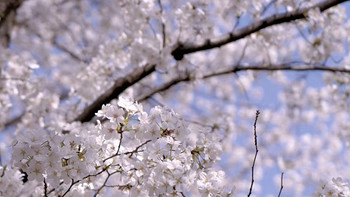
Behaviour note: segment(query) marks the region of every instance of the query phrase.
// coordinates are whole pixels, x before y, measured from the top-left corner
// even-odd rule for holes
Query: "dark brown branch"
[[[254,140],[255,150],[255,154],[251,169],[251,184],[249,190],[249,192],[247,196],[249,197],[251,195],[253,187],[254,181],[254,169],[255,165],[258,152],[257,135],[256,129],[256,125],[258,118],[258,117],[260,113],[258,109],[256,112],[256,115],[254,123]]]
[[[45,177],[43,183],[44,181],[44,197],[48,197],[47,185],[46,181]]]
[[[253,23],[250,25],[237,30],[237,31],[229,33],[220,37],[206,40],[201,43],[197,44],[187,44],[181,43],[175,46],[172,52],[173,57],[177,60],[181,60],[185,54],[187,54],[223,46],[224,45],[236,41],[263,29],[271,26],[293,21],[300,19],[304,19],[308,11],[315,8],[319,8],[321,12],[348,0],[327,0],[317,4],[308,8],[300,9],[290,12],[280,14],[276,14],[266,18],[260,21]]]
[[[97,99],[84,109],[82,113],[75,118],[74,121],[86,122],[91,120],[95,115],[96,112],[101,108],[103,104],[107,104],[108,103],[112,100],[116,98],[125,90],[150,74],[154,71],[155,71],[155,65],[146,65],[145,67],[139,68],[134,69],[130,74],[123,78],[117,79],[112,87],[103,94],[97,98]]]
[[[283,185],[283,177],[284,173],[282,171],[281,176],[281,180],[280,184],[281,182],[280,190],[278,196],[279,197],[280,197],[284,186]]]
[[[6,0],[0,2],[0,45],[7,48],[9,46],[11,29],[12,29],[15,20],[16,12],[18,9],[22,4],[24,0]]]
[[[256,71],[295,71],[299,72],[304,71],[317,71],[332,72],[349,73],[350,75],[350,69],[340,68],[335,68],[324,66],[315,66],[311,65],[303,66],[294,66],[282,64],[277,64],[279,65],[272,65],[260,66],[256,65],[248,66],[234,66],[233,68],[218,72],[216,72],[204,75],[203,78],[204,79],[213,77],[223,75],[240,72],[241,71],[249,71],[247,70]],[[149,98],[155,94],[158,93],[165,91],[175,85],[181,82],[185,82],[190,81],[193,79],[189,76],[184,76],[186,77],[180,77],[167,82],[142,96],[137,99],[140,102],[145,100]]]

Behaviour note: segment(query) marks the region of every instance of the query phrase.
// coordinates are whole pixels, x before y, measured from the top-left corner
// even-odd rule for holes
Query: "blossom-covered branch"
[[[71,194],[78,196],[86,191],[95,196],[103,191],[110,179],[118,180],[123,185],[128,185],[127,189],[119,188],[123,192],[129,192],[131,196],[161,196],[170,193],[179,195],[183,192],[198,192],[202,196],[206,194],[223,196],[228,193],[220,183],[225,179],[223,171],[211,169],[214,163],[220,159],[221,147],[217,145],[220,138],[217,133],[212,133],[209,129],[193,126],[184,121],[174,112],[166,108],[156,107],[148,114],[142,110],[142,106],[128,99],[120,98],[118,102],[118,106],[109,104],[103,106],[97,115],[110,121],[103,123],[99,123],[95,129],[86,132],[63,134],[55,132],[47,132],[43,130],[38,132],[28,132],[24,138],[16,141],[13,147],[15,153],[12,158],[12,162],[26,173],[29,181],[43,182],[42,192],[48,195],[53,188],[55,195],[64,196]],[[198,141],[187,137],[187,133],[193,130],[197,131],[194,135],[198,136]],[[80,190],[81,185],[89,185],[84,191]],[[164,174],[163,178],[153,177],[159,173]],[[92,186],[91,179],[100,179]],[[162,188],[161,192],[149,188]],[[119,150],[125,153],[119,155]],[[144,151],[137,151],[142,147]],[[195,191],[191,188],[199,188]]]
[[[263,20],[254,23],[248,26],[229,33],[220,37],[206,40],[203,42],[198,44],[194,44],[180,43],[176,45],[171,53],[176,60],[180,60],[183,59],[184,55],[200,51],[211,49],[222,46],[229,43],[236,41],[263,29],[271,26],[293,21],[300,19],[306,18],[308,11],[314,9],[318,8],[321,12],[346,1],[347,0],[331,0],[322,2],[310,7],[302,9],[298,9],[292,12],[288,12],[280,14],[276,14],[269,17]]]
[[[94,0],[0,0],[0,127],[3,136],[0,142],[0,196],[222,196],[272,195],[305,196],[327,196],[350,196],[349,181],[350,169],[347,165],[350,121],[350,53],[348,49],[350,26],[345,0],[315,0],[309,1],[287,0],[218,1],[178,0],[98,1]],[[275,183],[263,188],[264,175],[273,178]],[[255,131],[258,117],[255,112],[258,108],[265,112],[259,115],[259,131]],[[137,102],[152,97],[144,106]],[[178,87],[171,88],[180,82],[189,82]],[[255,116],[254,139],[251,131]],[[273,175],[269,169],[280,172]],[[262,133],[257,140],[257,132]]]
[[[306,12],[312,9],[318,8],[322,11],[341,3],[345,0],[335,0],[333,1],[326,1],[318,4],[309,8],[302,9],[289,13],[277,14],[255,23],[247,27],[237,30],[236,32],[230,33],[220,38],[216,39],[208,40],[201,44],[197,45],[193,45],[179,44],[171,53],[175,59],[179,60],[183,58],[183,55],[194,52],[199,51],[211,49],[217,47],[219,47],[228,43],[236,41],[267,27],[274,25],[292,21],[299,19],[305,18]],[[83,112],[74,119],[74,121],[86,122],[92,119],[97,111],[104,104],[108,103],[115,98],[127,88],[131,86],[155,70],[155,65],[147,65],[146,67],[142,68],[135,69],[130,75],[124,78],[119,79],[114,83],[113,87],[109,89],[91,104],[85,108]],[[178,79],[174,81],[167,84],[169,85],[172,83],[178,83]],[[189,78],[186,78],[179,81],[184,81],[189,80]],[[253,70],[257,70],[260,68],[258,66]],[[236,72],[240,70],[240,68],[237,68]]]
[[[129,75],[123,78],[121,78],[115,81],[114,85],[103,94],[97,98],[97,99],[84,109],[84,111],[73,120],[75,121],[86,122],[91,120],[95,115],[96,112],[101,108],[103,104],[107,104],[108,103],[112,100],[116,98],[125,90],[129,87],[136,83],[153,72],[154,70],[155,72],[155,65],[146,65],[145,67],[139,68],[134,69]]]

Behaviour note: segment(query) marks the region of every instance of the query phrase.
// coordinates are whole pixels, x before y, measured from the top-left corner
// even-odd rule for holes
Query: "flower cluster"
[[[40,196],[40,194],[42,194],[41,188],[37,187],[36,188],[37,184],[36,182],[32,182],[29,184],[24,185],[22,181],[23,181],[24,177],[18,169],[14,169],[8,166],[0,166],[0,196],[14,196],[23,197],[28,196],[28,193],[30,193],[34,196]]]
[[[61,185],[64,186],[56,191],[58,192],[62,189],[73,180],[80,180],[84,177],[95,171],[95,167],[99,164],[97,148],[99,147],[98,140],[89,140],[87,137],[72,133],[66,134],[65,135],[52,131],[38,130],[36,131],[28,131],[18,136],[13,146],[12,159],[13,164],[24,172],[28,177],[28,181],[36,181],[40,183],[44,181],[49,184],[50,188],[57,188]]]
[[[28,180],[44,183],[46,187],[53,190],[52,194],[63,194],[70,190],[79,193],[77,188],[82,187],[86,190],[102,192],[102,188],[106,187],[106,183],[113,182],[117,189],[135,196],[156,196],[168,194],[179,195],[186,193],[206,195],[220,195],[227,194],[224,185],[225,173],[214,168],[213,164],[220,159],[221,148],[218,144],[219,137],[214,133],[199,126],[189,124],[172,111],[166,108],[156,107],[151,110],[149,114],[143,111],[142,106],[134,102],[130,99],[120,98],[118,105],[105,104],[96,115],[102,118],[95,127],[82,129],[73,129],[66,134],[56,131],[41,130],[24,132],[18,136],[13,146],[12,161],[14,165],[19,168],[28,176]]]
[[[320,188],[315,192],[313,196],[318,197],[349,197],[350,195],[350,190],[347,182],[346,182],[340,177],[336,178],[331,178],[333,179],[325,183],[322,183]]]

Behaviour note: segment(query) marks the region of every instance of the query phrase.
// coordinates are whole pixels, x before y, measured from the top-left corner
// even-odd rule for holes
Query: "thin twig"
[[[68,194],[68,193],[74,185],[82,181],[83,180],[87,179],[91,177],[95,177],[101,174],[107,170],[108,168],[109,167],[104,167],[102,170],[95,174],[91,174],[84,177],[80,180],[73,181],[75,180],[73,179],[71,179],[72,181],[68,189],[67,190],[62,196],[63,197]],[[48,192],[51,193],[51,192],[52,191]]]
[[[130,154],[129,157],[130,158],[131,158],[133,154],[138,152],[138,148],[139,149],[143,146],[152,141],[153,140],[148,140],[146,141],[137,147],[136,148],[134,151],[132,151],[124,153],[124,154],[128,155],[126,154]]]
[[[68,194],[68,192],[72,189],[70,188],[74,187],[72,186],[78,182],[73,180],[75,179],[71,179],[71,183],[69,187],[66,191],[62,196],[63,197]]]
[[[152,141],[153,140],[148,140],[146,141],[140,145],[136,147],[133,151],[129,151],[124,153],[119,153],[119,151],[116,152],[118,153],[111,155],[113,156],[110,156],[103,160],[103,162],[104,162],[110,159],[119,155],[129,155],[129,158],[131,158],[133,154],[137,153],[138,151],[139,153],[138,149],[139,149],[143,146]]]
[[[283,186],[283,177],[284,173],[282,171],[281,176],[281,183],[280,190],[278,196],[279,197],[280,197],[282,192]]]
[[[256,112],[256,115],[254,123],[254,138],[255,150],[255,154],[251,169],[251,183],[248,195],[248,197],[251,195],[253,187],[254,181],[254,169],[255,165],[258,152],[257,134],[256,129],[256,125],[258,118],[258,117],[260,113],[258,109]]]
[[[104,181],[105,182],[101,185],[102,186],[97,189],[95,195],[94,193],[94,197],[96,197],[105,186],[106,186],[107,182],[112,175],[118,172],[119,171],[115,171],[111,173],[107,172],[109,171],[107,169],[106,171],[108,175]]]
[[[120,139],[117,150],[116,155],[118,155],[120,150],[121,145],[123,137],[123,132],[120,132]]]
[[[348,0],[327,0],[329,1],[324,1],[307,8],[299,9],[292,12],[288,12],[279,14],[275,14],[262,20],[255,22],[248,26],[238,29],[234,32],[228,33],[220,37],[206,40],[199,44],[195,43],[179,43],[175,45],[171,54],[173,55],[174,59],[179,60],[183,59],[184,55],[200,51],[216,48],[238,40],[271,26],[306,18],[307,11],[317,8],[322,12],[330,8]]]

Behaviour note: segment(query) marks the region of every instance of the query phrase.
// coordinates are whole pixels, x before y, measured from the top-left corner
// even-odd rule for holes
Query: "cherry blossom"
[[[349,187],[349,110],[349,36],[350,29],[348,5],[344,0],[314,0],[306,1],[290,0],[236,1],[160,0],[78,1],[56,0],[4,0],[0,5],[0,196],[247,196],[276,196],[277,191],[288,196],[350,196]]]

